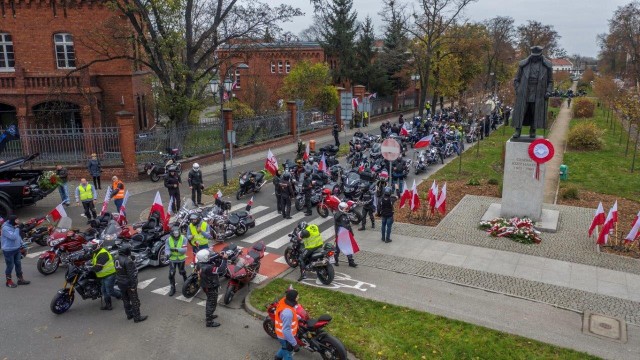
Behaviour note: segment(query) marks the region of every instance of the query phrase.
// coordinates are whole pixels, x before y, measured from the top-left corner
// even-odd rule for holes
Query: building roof
[[[321,48],[320,43],[316,42],[311,42],[298,41],[294,42],[276,42],[266,43],[262,42],[248,43],[243,43],[233,44],[226,46],[220,47],[220,50],[236,49],[247,49],[249,48],[257,50],[264,49],[316,49]]]
[[[573,66],[572,62],[565,58],[557,58],[555,59],[551,59],[552,65],[555,66],[568,66],[573,67]]]

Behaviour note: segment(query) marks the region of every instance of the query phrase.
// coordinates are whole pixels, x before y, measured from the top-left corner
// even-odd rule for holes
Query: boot
[[[512,137],[515,139],[519,138],[521,135],[521,128],[516,128],[516,131]]]
[[[171,288],[169,293],[168,296],[173,296],[176,292],[175,284],[171,284]]]
[[[103,310],[109,310],[109,311],[113,309],[111,299],[108,299],[107,301],[106,299],[104,305],[99,309]]]
[[[348,264],[350,267],[354,267],[354,268],[358,266],[355,262],[351,256],[349,259],[348,257]]]
[[[17,284],[20,285],[29,285],[30,283],[30,281],[24,280],[23,276],[21,275],[17,277],[19,278],[18,279]]]
[[[358,231],[364,231],[365,229],[364,223],[363,226],[362,225],[359,229],[358,227]]]
[[[371,226],[372,227],[370,228],[375,229],[375,223],[372,219]]]
[[[334,256],[334,260],[335,260],[334,266],[339,266],[339,254],[336,253]]]
[[[125,307],[125,313],[128,321],[134,318],[134,315],[132,309],[129,307]]]
[[[137,323],[145,321],[148,317],[147,315],[141,316],[143,315],[139,315],[139,316],[134,318],[134,322]]]
[[[6,279],[6,286],[10,288],[16,288],[17,286],[12,280],[11,276],[7,276]]]
[[[531,126],[530,129],[530,138],[535,138],[536,136],[536,128],[533,126]]]
[[[307,278],[304,270],[301,270],[301,272],[300,276],[297,281],[301,281]]]

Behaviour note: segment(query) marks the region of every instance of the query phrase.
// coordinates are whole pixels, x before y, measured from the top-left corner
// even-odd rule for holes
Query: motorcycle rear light
[[[334,251],[331,251],[326,254],[330,257],[335,255]]]

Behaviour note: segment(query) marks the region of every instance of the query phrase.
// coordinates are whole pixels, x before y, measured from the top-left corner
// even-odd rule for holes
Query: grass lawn
[[[589,121],[595,121],[598,127],[604,130],[603,140],[605,144],[603,149],[598,151],[578,151],[568,149],[564,157],[564,162],[569,168],[569,180],[564,182],[562,186],[574,185],[579,188],[599,193],[614,195],[629,199],[637,200],[640,196],[640,156],[636,160],[636,168],[634,172],[630,172],[633,154],[633,139],[631,139],[628,153],[625,157],[626,135],[620,144],[621,125],[619,121],[615,119],[615,133],[611,128],[598,108],[595,117],[591,119],[575,119],[571,121],[570,126]]]
[[[538,359],[599,359],[584,353],[562,348],[521,337],[403,307],[388,304],[330,290],[306,286],[294,283],[295,288],[299,291],[300,300],[313,318],[325,313],[332,315],[333,319],[328,328],[329,332],[339,338],[344,344],[357,358],[365,360],[372,359],[523,359],[531,360]],[[285,289],[293,282],[282,279],[276,279],[263,288],[254,291],[250,300],[252,305],[261,310],[276,297],[282,297]]]

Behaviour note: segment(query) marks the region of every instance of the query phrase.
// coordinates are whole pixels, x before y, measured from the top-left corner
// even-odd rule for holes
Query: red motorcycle
[[[22,235],[25,242],[34,242],[42,246],[47,246],[49,238],[55,228],[54,224],[49,223],[47,217],[43,215],[43,217],[32,218],[25,222],[20,225],[21,232],[23,233]],[[43,226],[41,226],[44,222],[48,223]]]
[[[263,241],[259,241],[253,245],[246,255],[239,257],[235,263],[228,268],[230,278],[227,284],[226,292],[223,301],[225,305],[229,304],[232,300],[235,293],[241,289],[245,285],[251,282],[259,272],[261,259],[264,257],[265,245]]]
[[[298,318],[298,331],[296,335],[297,344],[301,347],[313,352],[317,352],[326,360],[347,360],[347,352],[340,340],[325,332],[324,327],[328,325],[333,318],[329,315],[325,314],[316,319],[311,319],[306,311],[300,303],[295,307]],[[277,340],[275,329],[275,312],[280,300],[276,298],[271,304],[267,305],[268,316],[263,320],[263,328],[268,335]]]
[[[72,229],[72,220],[67,217],[62,217],[48,240],[48,245],[52,248],[40,255],[37,264],[37,268],[40,273],[44,275],[49,275],[54,273],[61,264],[66,265],[73,261],[78,267],[84,262],[78,262],[77,260],[69,259],[70,254],[83,250],[83,246],[88,241],[84,234],[78,233],[76,229]]]
[[[322,189],[322,200],[317,206],[317,212],[320,217],[325,218],[329,215],[329,210],[333,213],[338,211],[338,205],[343,201],[336,196],[331,194],[331,189]],[[344,202],[348,204],[347,213],[352,224],[359,224],[362,220],[362,215],[356,208],[358,204],[354,201],[348,200]]]

